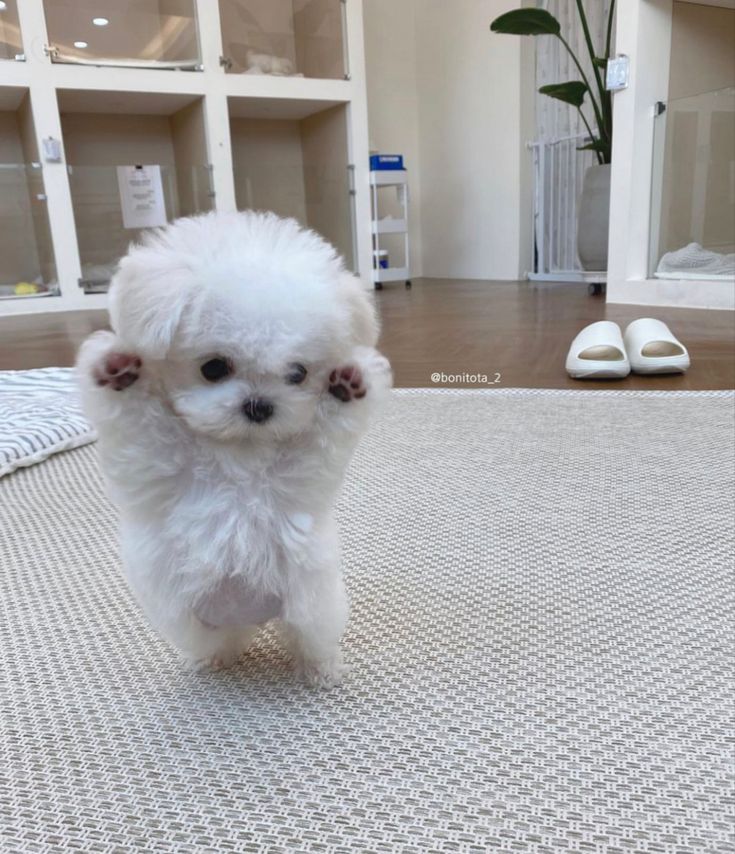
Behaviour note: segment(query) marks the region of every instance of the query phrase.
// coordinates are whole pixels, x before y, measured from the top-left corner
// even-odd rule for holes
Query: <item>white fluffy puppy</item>
[[[370,297],[345,269],[334,249],[317,235],[273,214],[249,213],[211,214],[177,221],[129,250],[109,291],[112,332],[96,332],[82,344],[78,361],[85,410],[99,432],[99,450],[111,497],[119,509],[124,571],[133,593],[155,628],[190,660],[217,665],[229,664],[245,650],[259,625],[278,617],[300,673],[312,684],[331,687],[345,672],[340,647],[348,613],[333,506],[347,463],[375,407],[391,386],[390,364],[374,348],[379,330]]]

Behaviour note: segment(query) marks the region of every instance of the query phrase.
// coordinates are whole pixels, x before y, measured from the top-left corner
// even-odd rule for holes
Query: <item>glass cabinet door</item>
[[[347,125],[347,108],[341,105],[325,108],[299,118],[266,119],[249,115],[248,105],[231,98],[230,107],[230,128],[236,201],[239,210],[250,209],[272,211],[283,217],[293,217],[328,240],[343,257],[348,268],[354,270],[356,261],[355,246],[354,204],[352,171],[348,156]]]
[[[659,103],[655,110],[653,172],[649,261],[649,274],[658,278],[683,279],[735,279],[735,88],[725,88]]]
[[[43,0],[52,61],[63,63],[183,69],[199,69],[201,64],[194,0]]]
[[[0,60],[20,60],[24,59],[17,6],[17,0],[0,0]]]
[[[129,245],[140,238],[146,229],[126,220],[126,207],[122,198],[120,169],[137,168],[150,171],[151,167],[140,166],[134,167],[68,165],[68,169],[82,273],[79,285],[87,293],[105,292],[122,256],[126,254]],[[161,198],[160,225],[182,216],[207,212],[213,208],[212,171],[208,164],[179,168],[169,165],[153,166],[155,182],[160,181]]]
[[[58,295],[56,271],[48,217],[41,164],[0,163],[0,299],[18,299]]]
[[[331,79],[344,79],[349,77],[346,36],[345,4],[340,0],[219,0],[223,50],[223,63],[228,72]]]

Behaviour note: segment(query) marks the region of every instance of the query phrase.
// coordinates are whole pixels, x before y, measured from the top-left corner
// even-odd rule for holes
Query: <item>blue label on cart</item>
[[[403,155],[376,154],[370,156],[370,167],[372,171],[387,170],[404,170]]]

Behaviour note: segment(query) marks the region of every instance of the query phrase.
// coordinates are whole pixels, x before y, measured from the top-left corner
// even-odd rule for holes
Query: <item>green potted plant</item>
[[[590,81],[578,58],[562,34],[560,22],[548,11],[538,8],[522,8],[505,13],[494,20],[489,28],[495,33],[533,36],[546,35],[558,38],[570,55],[582,79],[541,86],[538,92],[568,104],[577,109],[589,135],[589,141],[579,149],[595,151],[598,163],[586,170],[578,215],[577,248],[582,266],[588,270],[605,270],[607,266],[607,254],[609,219],[610,174],[613,122],[611,93],[606,89],[604,80],[607,62],[610,58],[615,1],[610,2],[604,51],[595,51],[582,1],[575,0],[595,82]],[[592,114],[589,118],[582,109],[588,97]]]

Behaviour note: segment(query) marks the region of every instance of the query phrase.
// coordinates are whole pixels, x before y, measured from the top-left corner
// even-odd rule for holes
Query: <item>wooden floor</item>
[[[497,387],[671,389],[735,389],[735,317],[732,312],[672,309],[648,309],[632,306],[606,306],[603,297],[590,297],[583,285],[416,279],[410,291],[399,285],[387,285],[377,296],[383,327],[381,347],[393,364],[397,387]],[[630,377],[620,381],[582,382],[569,379],[563,367],[571,339],[586,324],[606,318],[624,325],[632,319],[649,314],[664,320],[690,351],[692,366],[684,376]],[[78,343],[90,332],[107,325],[104,312],[79,312],[67,314],[0,318],[0,370],[72,364]],[[432,379],[432,374],[460,376],[459,380]]]

